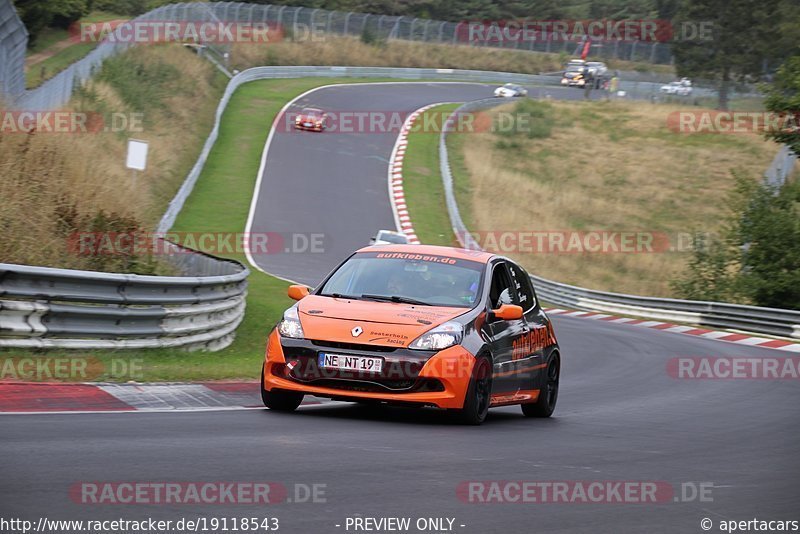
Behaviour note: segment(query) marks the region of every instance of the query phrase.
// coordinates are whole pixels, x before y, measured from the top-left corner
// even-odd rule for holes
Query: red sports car
[[[328,115],[321,110],[316,108],[306,107],[300,112],[295,119],[295,129],[318,131],[320,132],[327,127]]]

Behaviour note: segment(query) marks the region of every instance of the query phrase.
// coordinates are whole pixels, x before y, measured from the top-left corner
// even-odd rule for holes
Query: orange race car
[[[321,131],[327,128],[328,116],[321,109],[308,107],[302,109],[295,119],[295,128],[303,130]]]
[[[289,411],[299,406],[305,394],[348,401],[430,406],[456,411],[466,423],[479,424],[485,419],[489,407],[520,404],[526,417],[550,417],[556,405],[560,372],[560,352],[551,323],[540,306],[526,271],[510,260],[488,253],[425,245],[377,245],[361,249],[344,261],[314,290],[296,284],[289,288],[289,296],[298,302],[290,308],[269,335],[262,373],[261,391],[264,404],[271,409]]]

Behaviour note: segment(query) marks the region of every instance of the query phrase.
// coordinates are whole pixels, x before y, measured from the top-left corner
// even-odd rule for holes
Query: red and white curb
[[[650,328],[667,332],[700,337],[702,338],[745,345],[800,353],[800,343],[786,340],[761,337],[750,334],[711,330],[697,327],[644,319],[638,319],[618,316],[596,312],[582,311],[575,311],[556,308],[544,309],[550,315],[556,315],[604,321],[615,324],[622,324]]]
[[[263,408],[258,381],[220,381],[197,383],[171,383],[149,384],[127,383],[60,383],[0,381],[0,413],[55,413],[136,412],[166,412],[252,409]],[[308,396],[303,400],[303,405],[325,404],[332,401]]]
[[[408,145],[408,136],[415,120],[424,112],[443,103],[435,103],[420,108],[410,114],[403,124],[390,157],[388,174],[389,194],[398,230],[406,235],[412,244],[420,244],[420,241],[414,230],[407,207],[403,185],[403,162]]]

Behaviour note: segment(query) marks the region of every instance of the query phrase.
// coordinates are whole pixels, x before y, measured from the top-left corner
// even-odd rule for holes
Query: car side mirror
[[[309,295],[309,287],[302,285],[291,285],[288,289],[288,296],[294,300],[298,301],[305,297]]]
[[[376,242],[376,238],[375,237],[371,237],[369,241],[372,245],[373,244]]]
[[[491,315],[493,319],[496,319],[508,321],[521,319],[523,316],[523,310],[521,306],[510,304],[502,304],[499,308],[492,310]]]

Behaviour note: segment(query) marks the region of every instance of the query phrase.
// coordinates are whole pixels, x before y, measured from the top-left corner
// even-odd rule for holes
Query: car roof
[[[398,252],[445,256],[460,259],[476,261],[482,263],[487,263],[490,259],[494,257],[494,254],[482,251],[469,250],[461,248],[441,246],[429,245],[399,244],[392,244],[390,245],[375,245],[361,248],[356,252]]]

